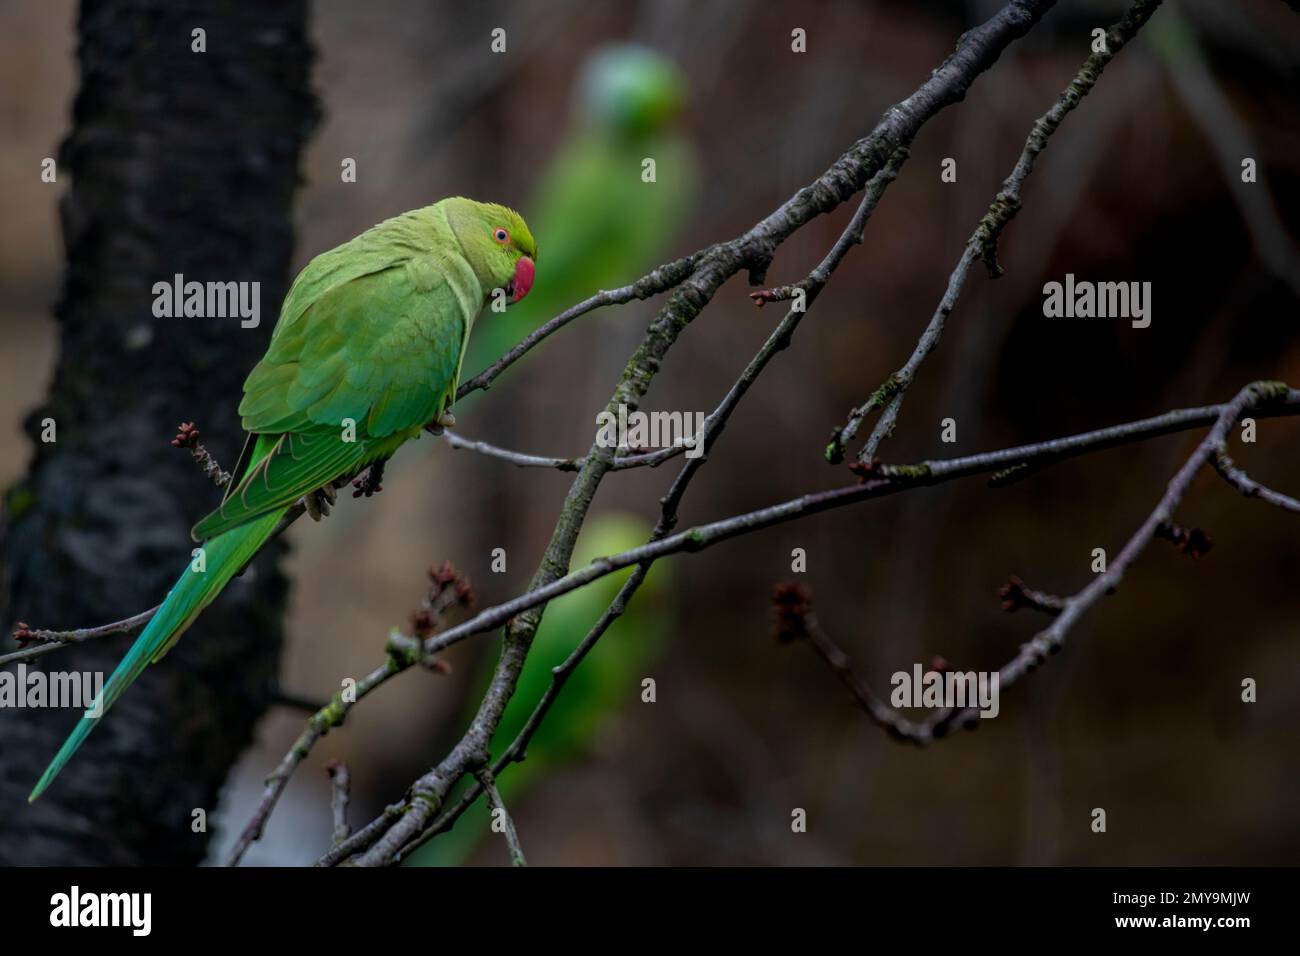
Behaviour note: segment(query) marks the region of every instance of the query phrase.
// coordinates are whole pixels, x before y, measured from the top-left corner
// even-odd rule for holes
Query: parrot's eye
[[[494,240],[500,244],[505,244],[509,242],[510,236],[509,231],[503,228],[498,228],[494,231],[493,236]]]

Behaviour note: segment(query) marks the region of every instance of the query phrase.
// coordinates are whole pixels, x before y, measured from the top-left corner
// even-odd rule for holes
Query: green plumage
[[[622,286],[669,256],[698,196],[700,179],[696,151],[681,121],[689,97],[685,78],[674,64],[654,52],[638,46],[619,45],[600,50],[581,70],[572,125],[540,173],[529,215],[546,237],[547,282],[519,308],[486,324],[473,344],[474,368],[492,361],[544,321],[602,289]],[[655,182],[643,181],[644,159],[656,160]]]
[[[192,561],[39,780],[28,800],[37,799],[109,709],[150,663],[158,660],[269,538],[286,510],[298,499],[387,457],[443,412],[454,398],[468,336],[475,319],[492,294],[517,278],[520,259],[536,259],[536,245],[522,217],[506,208],[456,197],[391,219],[311,261],[295,281],[283,305],[266,354],[247,378],[240,408],[244,429],[255,439],[247,466],[220,506],[193,526],[193,537],[202,543],[202,562]]]

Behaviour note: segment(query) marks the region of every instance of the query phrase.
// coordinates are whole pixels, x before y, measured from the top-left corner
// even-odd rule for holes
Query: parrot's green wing
[[[433,420],[454,388],[469,323],[482,302],[476,282],[471,290],[450,260],[446,266],[433,258],[405,261],[327,289],[299,315],[278,324],[267,354],[249,376],[240,409],[246,431],[261,434],[306,430],[318,425],[340,429],[350,421],[360,434],[378,438]]]
[[[358,436],[354,441],[343,441],[339,429],[319,428],[273,436],[259,436],[253,465],[218,508],[199,521],[191,531],[195,541],[204,541],[242,524],[255,517],[284,507],[340,477],[354,473],[370,462],[389,454],[407,438],[405,434],[384,439],[369,439]]]
[[[192,532],[196,540],[204,540],[266,512],[285,506],[329,482],[389,454],[440,413],[454,393],[477,290],[453,261],[407,260],[321,288],[315,300],[297,312],[292,292],[265,356],[249,375],[240,409],[245,429],[259,437],[252,465],[218,509],[197,523]]]

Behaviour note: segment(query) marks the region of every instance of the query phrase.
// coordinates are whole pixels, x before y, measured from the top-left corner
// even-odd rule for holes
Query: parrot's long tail
[[[204,544],[201,564],[197,556],[186,569],[47,768],[29,796],[30,803],[43,793],[110,708],[142,673],[147,665],[160,659],[205,608],[224,588],[271,535],[287,507],[267,513],[212,538]]]

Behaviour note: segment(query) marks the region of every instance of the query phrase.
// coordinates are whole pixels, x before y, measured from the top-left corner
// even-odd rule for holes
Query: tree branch
[[[12,636],[18,643],[41,642],[5,655],[0,655],[0,666],[19,661],[32,659],[57,650],[66,645],[118,634],[131,633],[144,625],[157,610],[157,606],[128,618],[96,627],[60,631],[34,629],[19,621]]]
[[[834,432],[824,454],[832,464],[842,461],[846,444],[853,439],[865,418],[875,410],[884,409],[857,459],[871,462],[882,442],[893,432],[905,395],[925,359],[937,347],[947,319],[955,307],[972,264],[982,258],[992,278],[1003,274],[997,259],[997,245],[1001,232],[1021,208],[1021,191],[1039,155],[1066,117],[1093,88],[1109,61],[1134,37],[1155,11],[1162,0],[1135,0],[1122,19],[1108,30],[1104,53],[1092,53],[1067,87],[1061,93],[1052,107],[1036,121],[1014,168],[966,244],[939,303],[907,362],[889,377],[869,396],[865,403],[851,412],[845,425]]]
[[[350,829],[347,820],[347,810],[350,800],[350,780],[348,768],[343,762],[334,759],[326,768],[332,784],[332,793],[331,806],[333,822],[332,845],[337,846],[349,837]]]
[[[1127,571],[1150,542],[1172,524],[1173,513],[1185,495],[1198,471],[1223,448],[1228,432],[1247,410],[1274,405],[1281,400],[1294,401],[1299,395],[1274,382],[1257,382],[1243,388],[1231,401],[1221,406],[1213,427],[1169,483],[1158,504],[1105,571],[1097,575],[1085,588],[1064,600],[1024,590],[1034,598],[1029,604],[1057,615],[1053,623],[1022,645],[1018,653],[997,672],[1001,690],[1014,684],[1060,650],[1072,626],[1104,596],[1114,594]],[[952,725],[974,730],[980,723],[976,707],[942,708],[925,721],[915,722],[903,716],[898,710],[883,703],[854,671],[849,656],[822,631],[806,599],[791,615],[797,622],[797,636],[810,638],[812,645],[851,692],[864,712],[893,738],[922,746],[945,737]],[[1013,578],[1013,587],[1021,583]]]
[[[350,710],[362,699],[396,675],[419,663],[444,673],[436,658],[423,652],[421,637],[441,626],[445,614],[456,605],[466,606],[472,599],[467,582],[448,564],[430,571],[431,585],[421,610],[414,615],[416,636],[412,637],[394,632],[387,638],[385,662],[352,686],[340,688],[329,702],[309,718],[304,729],[276,768],[267,778],[262,798],[227,860],[226,866],[237,866],[252,843],[259,839],[290,778],[320,739],[333,728],[341,725]],[[335,847],[346,841],[347,833],[339,837],[336,818]],[[342,786],[347,787],[346,775]]]
[[[793,332],[820,291],[853,245],[860,244],[866,226],[886,188],[894,181],[908,151],[900,147],[887,165],[869,182],[862,202],[834,246],[806,279],[785,289],[801,288],[807,295],[803,308],[791,307],[714,411],[705,420],[699,440],[703,445],[703,453],[685,465],[661,503],[661,516],[651,536],[650,543],[667,536],[677,522],[676,509],[691,480],[703,463],[725,424],[749,387],[776,354],[788,345]],[[492,773],[499,775],[510,763],[524,759],[527,745],[572,673],[616,619],[620,617],[646,577],[651,563],[639,563],[593,628],[559,667],[553,669],[551,681],[522,730],[493,765]],[[396,863],[435,836],[451,826],[484,790],[480,785],[469,788],[453,806],[440,815],[395,855]],[[757,293],[757,305],[795,297],[792,291],[786,295]]]
[[[827,171],[742,236],[706,249],[692,264],[690,273],[651,323],[641,345],[632,356],[606,410],[616,413],[620,404],[634,410],[679,334],[704,309],[723,282],[745,268],[754,284],[761,283],[776,248],[796,230],[818,215],[831,211],[865,186],[885,165],[899,147],[906,147],[927,120],[946,106],[963,98],[972,80],[994,63],[1005,46],[1026,32],[1053,4],[1054,0],[1013,0],[984,24],[964,34],[955,50],[910,97],[888,110],[872,134],[855,144]],[[501,657],[480,707],[464,736],[444,759],[412,785],[403,803],[404,811],[365,852],[354,858],[359,866],[388,864],[433,821],[451,787],[463,776],[488,764],[491,738],[512,695],[541,616],[542,599],[533,600],[490,626],[509,621]],[[565,575],[576,539],[596,490],[613,463],[613,451],[593,444],[571,488],[542,561],[530,584],[530,592],[540,595]]]
[[[1259,382],[1246,387],[1231,401],[1220,405],[1178,410],[1151,418],[1055,440],[954,459],[926,462],[916,466],[877,466],[871,470],[879,476],[855,485],[814,494],[667,537],[659,536],[646,545],[597,560],[549,585],[487,610],[427,642],[426,653],[441,650],[476,633],[484,632],[523,610],[633,564],[638,565],[596,625],[559,668],[522,731],[492,766],[497,775],[510,763],[523,758],[527,744],[575,668],[625,608],[654,560],[672,552],[699,550],[721,540],[815,512],[924,485],[996,471],[1013,462],[1056,461],[1213,423],[1234,422],[1248,409],[1263,417],[1300,414],[1300,392],[1277,382]],[[897,715],[890,717],[877,707],[868,707],[876,719],[902,739],[923,744],[942,735],[959,714],[947,712],[926,723],[916,723]],[[391,862],[398,863],[426,841],[450,828],[483,791],[476,785],[396,851]],[[374,843],[389,825],[378,819],[343,852],[330,851],[317,865],[335,865]],[[1085,591],[1066,600],[1025,590],[1041,599],[1040,611],[1061,614],[1085,597]],[[818,650],[838,669],[847,665],[828,638]],[[664,500],[665,513],[655,534],[665,531],[676,500],[671,490]],[[860,701],[869,701],[874,695],[849,684]],[[1019,678],[1007,667],[1002,670],[1004,685]],[[1063,635],[1078,614],[1077,609],[1057,633]],[[402,814],[390,807],[386,813],[393,821]]]
[[[513,865],[517,867],[523,867],[527,865],[515,826],[505,806],[490,770],[483,768],[475,774],[480,787],[487,793],[489,808],[495,820],[499,816]]]
[[[1300,513],[1300,501],[1269,488],[1250,478],[1244,471],[1237,467],[1227,453],[1225,442],[1216,448],[1210,462],[1221,477],[1247,497],[1253,497],[1291,512]]]
[[[204,445],[199,442],[200,431],[192,421],[180,424],[177,435],[170,441],[173,447],[188,448],[194,461],[199,466],[206,476],[220,490],[228,486],[232,479],[231,474],[223,470]]]
[[[708,249],[660,266],[628,285],[616,289],[602,291],[573,306],[541,325],[488,367],[459,386],[456,395],[457,402],[474,390],[485,390],[507,369],[542,341],[576,319],[603,306],[621,304],[654,296],[677,286],[694,274],[697,265]]]
[[[645,561],[652,561],[669,554],[699,551],[726,540],[820,512],[922,486],[997,471],[1011,465],[1054,463],[1086,453],[1212,423],[1236,406],[1236,400],[1221,405],[1177,410],[1160,416],[1082,434],[970,456],[922,462],[914,466],[875,465],[860,483],[807,494],[764,508],[698,526],[619,553],[598,558],[586,566],[533,588],[516,598],[490,608],[426,642],[426,652],[435,653],[604,576]],[[1263,416],[1300,414],[1300,392],[1275,381],[1249,385],[1243,393],[1254,390],[1245,408]]]

